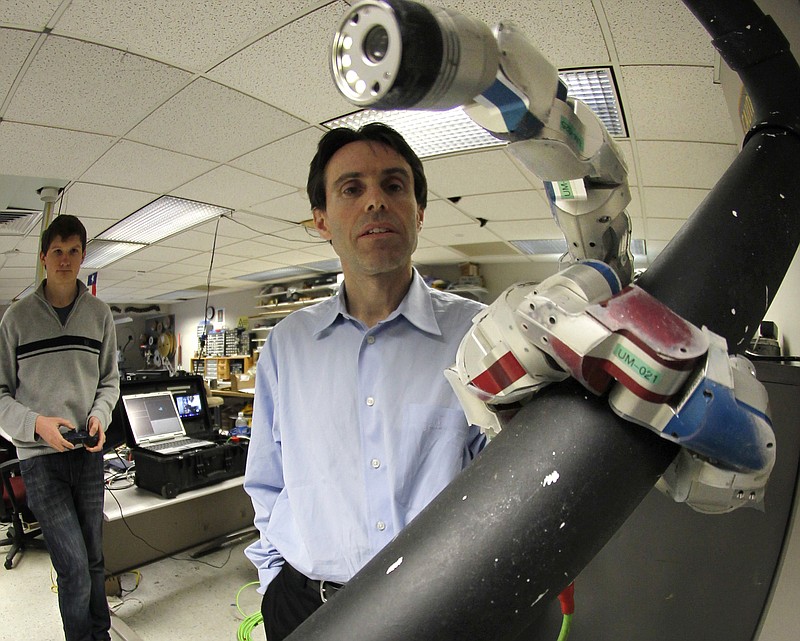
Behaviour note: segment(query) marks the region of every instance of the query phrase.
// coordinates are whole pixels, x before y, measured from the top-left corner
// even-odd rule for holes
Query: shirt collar
[[[412,281],[409,290],[397,308],[383,321],[378,325],[389,322],[401,315],[412,324],[420,330],[433,335],[441,335],[441,331],[434,312],[429,289],[416,269],[412,269]],[[339,317],[348,319],[352,318],[347,311],[345,301],[345,283],[342,283],[338,293],[330,299],[321,304],[320,313],[314,328],[314,334],[317,335],[335,323]]]

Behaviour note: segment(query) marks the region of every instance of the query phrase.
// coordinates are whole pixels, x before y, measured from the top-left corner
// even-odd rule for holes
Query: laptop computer
[[[211,441],[192,438],[187,435],[172,393],[168,391],[158,391],[146,393],[123,395],[122,400],[136,447],[158,454],[169,455],[187,450],[217,445]],[[181,404],[185,411],[186,406]]]

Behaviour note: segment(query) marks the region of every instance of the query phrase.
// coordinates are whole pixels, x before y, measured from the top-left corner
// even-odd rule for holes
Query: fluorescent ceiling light
[[[612,136],[621,137],[627,136],[618,94],[610,67],[561,71],[559,75],[562,80],[568,87],[568,95],[582,101],[601,119]]]
[[[541,255],[556,254],[560,255],[567,252],[567,241],[563,239],[543,239],[521,240],[513,240],[509,242],[526,255]],[[631,251],[634,256],[644,258],[646,255],[646,243],[644,239],[631,239]]]
[[[163,196],[131,214],[99,235],[98,239],[136,243],[151,244],[207,221],[231,212],[232,210],[212,205],[169,196]]]
[[[26,288],[11,300],[15,302],[24,298],[29,295],[35,291],[36,287],[35,285],[31,285]]]
[[[508,143],[494,136],[476,124],[459,108],[443,111],[409,110],[364,110],[323,123],[327,128],[346,127],[355,129],[372,122],[382,122],[396,129],[406,140],[421,159],[440,155],[503,146]],[[623,137],[627,135],[622,116],[622,111],[612,73],[609,68],[593,68],[563,71],[558,74],[568,87],[568,95],[584,102],[602,120],[612,136]]]
[[[102,268],[146,246],[145,244],[139,243],[122,242],[104,241],[95,239],[87,243],[86,256],[82,264],[82,268],[97,269]]]
[[[339,259],[332,259],[303,265],[283,267],[251,274],[237,277],[237,279],[264,283],[272,281],[290,280],[294,278],[298,279],[303,277],[326,273],[337,272],[341,270],[341,265]]]
[[[443,111],[405,110],[365,110],[323,123],[327,128],[344,127],[355,129],[373,122],[381,122],[390,126],[401,134],[420,158],[425,158],[450,153],[504,146],[508,143],[497,138],[476,124],[459,108]]]

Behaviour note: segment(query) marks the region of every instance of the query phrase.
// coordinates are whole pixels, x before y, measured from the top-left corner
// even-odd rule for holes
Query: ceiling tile
[[[277,260],[276,255],[280,253],[285,253],[285,248],[270,245],[268,237],[260,236],[257,237],[251,234],[250,238],[254,238],[254,240],[245,240],[230,246],[219,249],[218,253],[226,255],[236,256],[241,259],[250,258],[263,258],[270,257],[271,260]]]
[[[492,230],[499,236],[507,240],[553,239],[563,238],[563,235],[555,221],[552,219],[539,219],[526,221],[523,225],[519,221],[505,222],[497,222],[491,223]]]
[[[421,264],[454,263],[464,262],[468,258],[464,255],[447,247],[437,247],[421,247],[416,250],[412,257],[412,262]]]
[[[231,165],[271,179],[293,185],[299,188],[305,189],[309,170],[309,164],[316,151],[317,144],[323,133],[320,129],[312,127],[285,137],[231,161]]]
[[[93,161],[111,146],[114,139],[101,135],[2,121],[0,125],[0,174],[55,177],[66,180],[73,180],[79,177]]]
[[[233,209],[244,208],[268,198],[284,195],[294,188],[227,166],[220,166],[194,179],[171,192],[175,196],[209,203]]]
[[[83,219],[89,218],[112,219],[118,221],[156,199],[158,194],[149,192],[113,187],[82,182],[72,183],[63,193],[61,209],[63,213],[68,213]]]
[[[118,222],[119,219],[113,219],[93,217],[79,217],[87,230],[87,238],[90,240],[95,238],[101,233]],[[61,213],[70,213],[65,211]]]
[[[0,11],[2,11],[2,23],[15,26],[39,30],[43,29],[49,22],[63,0],[29,0],[17,1],[7,1],[0,3]]]
[[[738,141],[732,121],[729,117],[721,85],[713,82],[713,67],[638,66],[621,68],[626,89],[626,102],[630,114],[636,115],[628,118],[628,125],[639,140],[691,140],[701,142],[717,142],[734,144]],[[663,95],[665,99],[655,101],[653,96]]]
[[[258,100],[208,80],[200,78],[178,93],[133,129],[126,137],[132,140],[187,154],[224,162],[305,126],[303,122]]]
[[[526,190],[524,191],[514,191],[505,193],[469,196],[464,197],[457,203],[457,207],[474,218],[481,218],[491,221],[525,220],[539,218],[550,218],[552,214],[543,190]]]
[[[248,207],[248,210],[274,219],[298,223],[312,218],[311,206],[304,190],[295,190],[287,195],[272,199],[268,201],[260,202]]]
[[[310,13],[253,44],[230,58],[209,72],[207,76],[252,95],[314,124],[354,111],[354,107],[340,95],[331,81],[328,60],[328,51],[336,26],[349,6],[343,2],[337,1]]]
[[[37,38],[35,34],[23,31],[7,29],[0,29],[0,59],[3,63],[0,67],[0,105],[2,105],[18,74],[19,69],[25,61]]]
[[[494,150],[462,155],[455,157],[437,158],[425,161],[424,166],[430,190],[441,197],[452,197],[529,189],[531,185],[524,177],[516,165],[503,151]]]
[[[182,249],[160,245],[151,245],[138,251],[131,256],[131,260],[135,260],[138,265],[142,262],[146,262],[166,264],[184,259],[199,253],[202,249]]]
[[[647,236],[648,240],[662,240],[666,241],[672,239],[675,234],[682,226],[686,220],[682,220],[659,218],[648,218],[647,225]]]
[[[104,155],[88,170],[80,178],[85,181],[162,193],[167,193],[201,173],[209,171],[216,166],[213,162],[129,141],[122,140]]]
[[[643,2],[639,0],[602,0],[601,4],[610,27],[617,56],[622,64],[654,64],[713,65],[714,51],[707,33],[686,7],[679,1],[659,2]]]
[[[448,246],[452,245],[476,243],[489,243],[496,242],[500,239],[487,227],[480,227],[478,224],[474,223],[470,225],[459,225],[443,227],[429,228],[424,228],[420,233],[421,236],[439,245]]]
[[[50,36],[41,47],[19,85],[5,114],[7,119],[104,134],[122,135],[190,79],[187,73],[142,57],[80,41]]]
[[[158,246],[179,248],[200,251],[206,255],[206,263],[210,258],[212,249],[214,245],[214,236],[211,234],[200,232],[194,229],[190,229],[174,235],[159,242]]]
[[[276,220],[247,211],[237,210],[230,215],[225,217],[221,220],[218,233],[222,237],[245,239],[250,239],[257,235],[280,232],[294,225],[289,222]]]
[[[423,229],[433,228],[464,224],[475,224],[477,227],[477,223],[449,202],[445,200],[436,200],[429,203],[426,209],[423,224]]]
[[[672,218],[685,220],[693,213],[709,193],[707,189],[684,189],[649,187],[643,189],[644,197],[648,218]]]
[[[585,0],[538,0],[534,2],[521,2],[517,0],[432,0],[427,4],[442,5],[479,20],[491,26],[499,22],[513,22],[556,67],[574,67],[590,61],[594,65],[606,63],[609,59],[604,43],[600,26],[592,3]]]
[[[737,155],[737,147],[732,145],[686,142],[659,142],[643,141],[638,143],[643,186],[671,187],[682,186],[690,188],[711,189]]]
[[[267,31],[318,4],[318,0],[294,0],[290,2],[265,2],[261,0],[227,0],[223,2],[209,2],[205,0],[139,0],[135,2],[109,2],[105,0],[73,0],[57,24],[55,31],[108,44],[126,50],[142,53],[197,71],[204,71],[242,43],[259,32]]]

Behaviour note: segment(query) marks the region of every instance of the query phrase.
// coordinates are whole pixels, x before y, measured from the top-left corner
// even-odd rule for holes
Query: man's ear
[[[313,208],[312,213],[315,227],[323,239],[327,240],[331,240],[331,234],[327,222],[327,215],[326,211],[320,208]]]
[[[422,228],[424,219],[425,212],[423,207],[419,206],[417,208],[417,229],[418,233]]]

